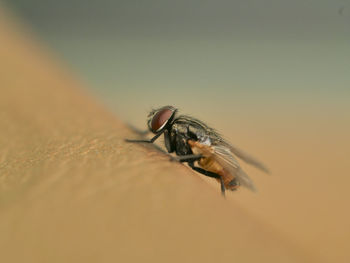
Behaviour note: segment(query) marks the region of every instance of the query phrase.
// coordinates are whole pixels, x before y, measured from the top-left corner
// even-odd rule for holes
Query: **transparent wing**
[[[267,173],[269,173],[268,169],[265,165],[249,154],[238,148],[238,147],[234,146],[230,143],[224,139],[223,140],[222,136],[213,129],[212,129],[208,127],[206,128],[211,131],[209,136],[214,145],[227,147],[234,155],[241,159],[245,162],[256,167],[257,168]]]
[[[241,185],[255,192],[257,190],[256,189],[253,182],[240,166],[238,162],[234,157],[233,154],[230,149],[224,146],[220,145],[216,145],[211,147],[214,151],[213,157],[220,165],[226,169],[234,176],[235,176],[240,184]]]
[[[267,167],[262,163],[255,158],[250,155],[237,147],[230,144],[231,143],[225,142],[225,145],[229,148],[232,153],[245,162],[252,165],[265,172],[265,173],[269,173],[269,171]]]

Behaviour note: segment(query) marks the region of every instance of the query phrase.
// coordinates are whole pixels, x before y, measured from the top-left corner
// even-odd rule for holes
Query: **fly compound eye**
[[[156,133],[162,130],[174,114],[174,109],[170,108],[166,107],[168,108],[164,108],[158,111],[153,117],[150,124],[151,131],[154,133]]]

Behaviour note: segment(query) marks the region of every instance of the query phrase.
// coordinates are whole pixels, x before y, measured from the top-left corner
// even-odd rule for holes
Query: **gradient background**
[[[328,262],[348,262],[349,256],[347,250],[350,240],[349,186],[350,182],[350,113],[350,1],[325,0],[311,1],[246,1],[120,1],[102,0],[98,1],[74,0],[59,1],[47,0],[10,0],[5,2],[56,54],[89,87],[89,91],[94,94],[122,119],[145,128],[145,118],[150,108],[168,104],[176,106],[184,113],[189,113],[207,122],[235,144],[257,156],[271,168],[272,176],[261,175],[258,171],[245,166],[258,186],[259,193],[254,195],[244,190],[229,196],[252,214],[286,235],[297,244]]]

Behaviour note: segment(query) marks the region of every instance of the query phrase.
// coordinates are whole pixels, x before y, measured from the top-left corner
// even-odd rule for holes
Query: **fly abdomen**
[[[225,184],[225,188],[233,191],[237,189],[238,189],[239,185],[240,187],[239,181],[235,178],[233,179],[226,185]]]
[[[217,163],[213,158],[209,157],[204,157],[199,160],[199,165],[204,169],[208,171],[216,173],[222,176],[224,171],[223,172],[222,166]]]
[[[239,183],[236,179],[232,174],[228,172],[212,158],[208,157],[204,157],[199,161],[199,165],[204,169],[211,172],[215,173],[222,177],[223,182],[226,189],[232,190],[232,191],[237,189],[239,187]]]

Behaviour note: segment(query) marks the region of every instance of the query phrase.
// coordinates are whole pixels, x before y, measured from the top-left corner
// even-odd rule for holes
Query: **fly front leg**
[[[154,137],[149,140],[139,140],[129,139],[125,139],[126,142],[141,143],[152,143],[164,132],[159,132],[161,133],[156,134]]]
[[[128,128],[134,132],[135,133],[141,136],[144,136],[148,134],[149,133],[151,132],[148,130],[142,130],[138,128],[137,128],[129,123],[127,123]]]

